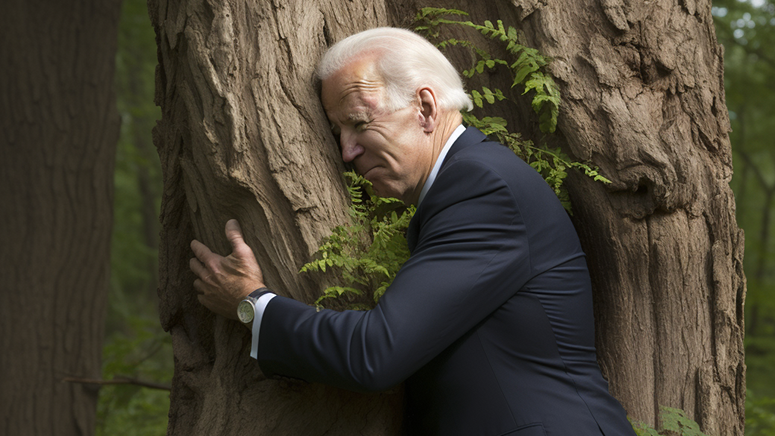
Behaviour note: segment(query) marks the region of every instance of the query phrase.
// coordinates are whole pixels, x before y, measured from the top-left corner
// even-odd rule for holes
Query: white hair
[[[368,30],[352,35],[330,47],[321,60],[318,70],[318,75],[322,81],[351,63],[367,55],[377,55],[376,66],[385,83],[386,99],[385,108],[392,111],[408,107],[414,98],[416,90],[423,86],[427,85],[434,89],[440,108],[471,111],[473,107],[470,99],[465,92],[461,78],[449,61],[439,50],[424,38],[408,30],[388,27],[381,27]]]

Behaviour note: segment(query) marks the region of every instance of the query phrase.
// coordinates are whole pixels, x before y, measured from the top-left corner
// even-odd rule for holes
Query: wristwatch
[[[270,291],[267,287],[262,287],[252,292],[238,304],[237,313],[239,321],[246,325],[253,321],[255,314],[255,304],[259,297],[263,294]]]

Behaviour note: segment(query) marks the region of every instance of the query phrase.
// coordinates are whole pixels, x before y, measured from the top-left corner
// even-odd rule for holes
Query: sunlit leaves
[[[439,30],[442,26],[451,25],[473,28],[487,37],[504,43],[507,52],[514,57],[512,62],[496,58],[470,41],[458,39],[445,39],[435,44],[441,49],[456,46],[467,47],[475,57],[474,67],[463,71],[463,76],[469,78],[500,67],[509,72],[513,78],[512,87],[519,86],[523,88],[522,95],[529,95],[532,109],[538,115],[540,130],[547,134],[556,130],[561,98],[560,92],[551,75],[544,71],[549,61],[537,50],[520,44],[518,31],[513,27],[504,25],[502,21],[485,21],[482,26],[472,22],[449,19],[450,16],[468,16],[465,11],[428,7],[421,10],[415,18],[416,29],[432,40],[439,39]],[[523,139],[520,134],[509,132],[505,118],[485,116],[481,119],[470,113],[463,113],[464,122],[477,128],[487,135],[491,135],[507,146],[540,173],[556,193],[564,207],[570,212],[570,203],[567,192],[563,186],[569,168],[577,169],[597,181],[611,183],[598,173],[598,169],[585,163],[575,162],[559,149],[553,150],[534,146],[532,141]],[[471,89],[470,96],[473,103],[478,109],[502,100],[509,100],[502,90],[484,87],[480,89]]]
[[[457,25],[475,29],[487,37],[503,42],[508,53],[517,59],[513,62],[492,57],[490,53],[477,47],[472,42],[455,39],[449,39],[438,42],[437,46],[442,49],[455,45],[468,47],[476,57],[475,63],[472,68],[463,71],[463,75],[469,78],[500,65],[506,66],[513,77],[512,87],[524,86],[524,94],[530,93],[533,99],[532,104],[533,109],[539,117],[539,126],[542,132],[551,134],[555,131],[559,114],[560,96],[559,89],[551,76],[541,70],[548,65],[548,60],[535,49],[523,45],[519,40],[519,35],[516,29],[510,26],[506,27],[500,19],[494,24],[489,20],[480,25],[470,21],[454,20],[444,17],[455,16],[467,16],[467,12],[451,9],[426,7],[421,9],[415,18],[415,30],[432,39],[438,38],[441,25]],[[482,98],[487,96],[472,90],[472,99],[477,106],[481,107]]]

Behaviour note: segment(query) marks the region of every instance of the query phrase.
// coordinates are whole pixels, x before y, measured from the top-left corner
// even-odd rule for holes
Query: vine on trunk
[[[304,265],[300,272],[335,270],[339,280],[338,284],[325,289],[315,303],[319,309],[326,303],[343,297],[351,309],[367,309],[374,306],[392,282],[399,268],[410,257],[404,233],[415,209],[403,207],[399,199],[376,197],[368,180],[351,172],[345,173],[352,204],[350,208],[351,225],[335,227],[316,252],[318,258]],[[439,28],[444,25],[459,25],[475,29],[490,38],[498,40],[505,44],[507,52],[516,58],[514,62],[498,59],[468,40],[448,39],[435,43],[442,50],[452,46],[461,46],[470,49],[475,56],[474,65],[461,73],[469,79],[497,66],[505,67],[513,77],[513,86],[524,86],[523,95],[531,93],[531,106],[539,116],[541,130],[546,133],[554,133],[559,113],[560,92],[552,77],[545,69],[549,61],[536,50],[520,43],[517,30],[497,20],[497,26],[488,21],[481,25],[466,21],[449,20],[446,16],[468,16],[464,11],[439,8],[423,8],[416,16],[416,30],[432,41],[439,38]],[[571,213],[568,195],[563,186],[569,168],[576,168],[595,180],[610,184],[596,169],[585,163],[574,161],[559,149],[552,150],[534,145],[532,141],[523,139],[519,133],[508,131],[506,120],[500,117],[479,117],[463,112],[464,123],[476,127],[486,134],[494,136],[539,172],[554,191],[567,211]],[[469,95],[477,107],[509,99],[501,90],[482,87],[481,91],[473,89]],[[371,300],[357,297],[372,294]]]
[[[319,310],[325,300],[339,298],[346,295],[351,297],[363,295],[364,291],[372,293],[373,304],[377,303],[379,299],[392,282],[399,269],[410,256],[405,232],[415,211],[415,206],[406,207],[399,199],[381,197],[375,194],[369,181],[352,171],[344,172],[351,201],[349,212],[352,222],[347,226],[336,226],[318,249],[319,258],[304,265],[300,272],[336,270],[341,285],[327,287],[315,302]],[[368,309],[374,306],[366,303],[350,301],[350,309]]]
[[[475,45],[472,41],[450,38],[435,42],[440,51],[457,45],[470,50],[474,57],[474,62],[470,69],[465,70],[461,73],[469,79],[497,68],[505,69],[512,78],[512,87],[523,87],[522,95],[530,94],[532,108],[539,117],[539,126],[542,132],[552,134],[556,129],[561,99],[559,88],[552,77],[545,69],[551,61],[536,49],[525,46],[519,33],[513,26],[506,27],[501,20],[496,20],[497,26],[488,20],[481,25],[469,21],[455,20],[448,17],[468,16],[468,12],[452,9],[426,7],[420,10],[415,17],[415,30],[431,41],[439,40],[442,26],[461,26],[475,29],[486,37],[497,40],[505,44],[506,51],[516,59],[512,62],[495,57],[487,51]],[[569,168],[575,168],[597,181],[611,183],[599,173],[599,169],[586,163],[574,161],[559,148],[536,147],[531,140],[523,139],[520,133],[508,131],[506,120],[500,117],[477,117],[471,113],[463,113],[464,123],[478,128],[487,135],[491,135],[508,147],[540,173],[555,192],[566,210],[572,214],[568,195],[563,186]],[[501,90],[482,87],[480,91],[475,89],[469,94],[474,104],[479,108],[484,108],[484,103],[493,104],[497,101],[510,100]]]
[[[506,28],[501,20],[497,20],[497,27],[489,21],[484,21],[484,26],[468,21],[451,20],[443,16],[469,16],[463,10],[427,7],[421,9],[415,19],[415,31],[423,34],[429,40],[439,39],[441,25],[457,25],[472,28],[492,39],[497,39],[506,45],[506,51],[517,59],[512,63],[494,57],[488,52],[478,47],[471,41],[451,38],[435,43],[441,51],[451,46],[462,46],[470,49],[475,57],[475,63],[471,69],[462,72],[465,77],[471,78],[477,74],[482,74],[486,67],[489,71],[499,65],[507,67],[513,78],[512,87],[522,86],[524,90],[523,95],[532,91],[532,108],[539,116],[540,130],[545,133],[553,133],[556,128],[560,102],[560,91],[553,79],[544,69],[549,63],[549,59],[543,56],[535,49],[527,47],[521,43],[517,30],[510,26]],[[483,99],[492,104],[495,99],[502,100],[506,98],[499,89],[493,92],[483,87],[484,95],[475,89],[470,93],[474,102],[481,109]]]

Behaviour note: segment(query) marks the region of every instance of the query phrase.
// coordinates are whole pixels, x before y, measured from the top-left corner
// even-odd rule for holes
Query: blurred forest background
[[[736,198],[738,225],[745,230],[745,270],[748,284],[745,309],[747,382],[746,435],[775,435],[775,245],[772,234],[775,203],[775,4],[772,0],[715,0],[713,6],[717,36],[725,48],[725,78],[726,100],[733,130],[730,136],[733,151],[734,171],[732,185]]]
[[[156,47],[144,0],[124,0],[119,32],[116,77],[118,107],[122,120],[121,134],[118,146],[115,179],[115,211],[111,263],[112,270],[105,344],[103,350],[103,378],[126,377],[168,385],[172,377],[173,360],[170,336],[159,327],[156,295],[159,212],[162,185],[159,159],[151,139],[151,131],[161,112],[153,102]],[[745,268],[748,282],[746,305],[746,352],[748,397],[746,407],[746,435],[775,435],[775,242],[772,230],[775,210],[775,0],[714,0],[713,9],[718,39],[725,48],[725,73],[726,99],[733,130],[731,137],[735,170],[732,186],[736,195],[738,223],[746,232]],[[97,435],[166,435],[169,391],[135,385],[106,385],[100,389]]]

